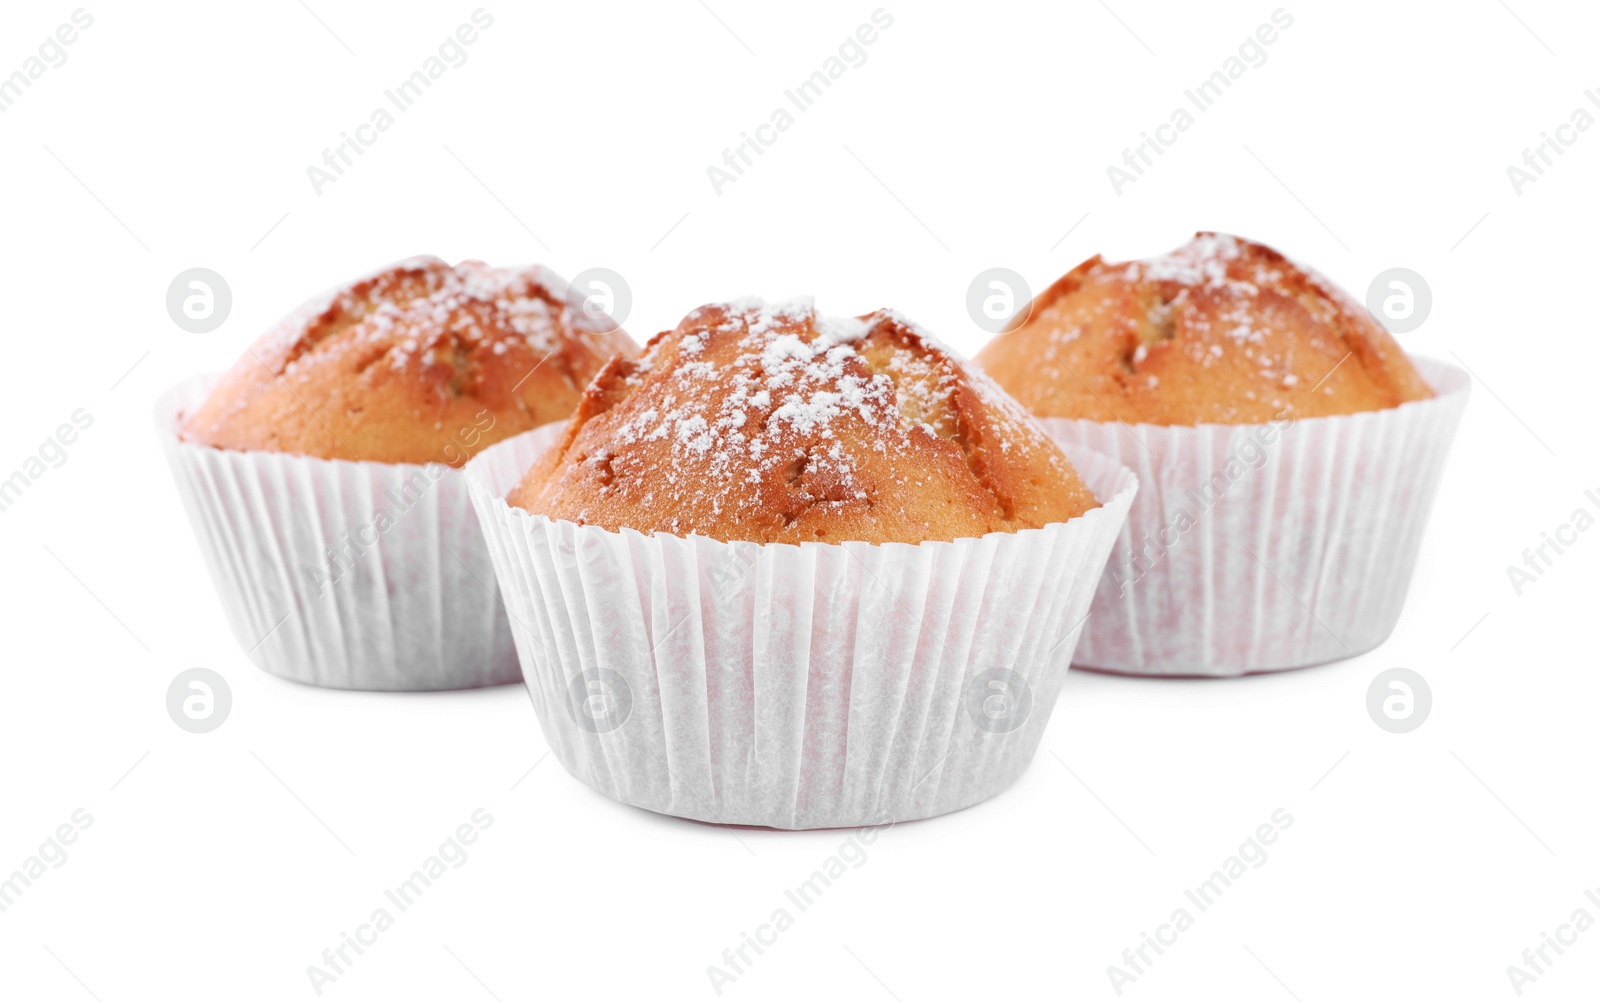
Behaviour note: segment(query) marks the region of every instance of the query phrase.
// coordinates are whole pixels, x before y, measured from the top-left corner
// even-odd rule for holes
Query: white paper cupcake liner
[[[1444,362],[1418,358],[1416,367],[1438,396],[1390,409],[1270,425],[1174,427],[1052,418],[1038,419],[1057,441],[1102,452],[1133,469],[1142,487],[1107,566],[1074,662],[1081,667],[1141,675],[1228,676],[1321,664],[1367,652],[1388,638],[1400,616],[1444,462],[1470,393],[1467,373]]]
[[[254,663],[269,673],[312,685],[360,690],[428,690],[470,688],[517,681],[521,677],[504,609],[462,471],[448,467],[330,460],[262,451],[229,451],[182,441],[177,434],[182,415],[202,402],[216,376],[189,379],[163,395],[156,407],[157,431],[233,633]]]
[[[602,529],[533,515],[502,500],[559,430],[542,428],[496,445],[467,465],[468,480],[506,601],[527,685],[547,742],[567,770],[600,793],[625,803],[684,818],[791,829],[846,826],[929,817],[983,801],[1005,789],[1028,765],[1045,727],[1103,566],[1138,486],[1133,474],[1105,457],[1077,448],[1068,453],[1103,506],[1069,522],[1012,534],[923,544],[763,545]]]

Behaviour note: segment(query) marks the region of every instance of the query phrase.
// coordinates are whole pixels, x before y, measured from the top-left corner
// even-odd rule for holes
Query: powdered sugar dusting
[[[1008,425],[1030,426],[1023,409],[984,376],[969,370],[908,321],[885,309],[856,319],[819,316],[808,296],[775,303],[746,299],[694,310],[678,329],[653,340],[626,383],[637,389],[651,384],[649,396],[616,411],[606,438],[620,452],[654,443],[657,449],[648,477],[653,504],[709,502],[718,512],[734,493],[753,505],[765,504],[764,491],[777,484],[785,494],[797,492],[811,505],[848,506],[868,499],[856,465],[862,449],[887,456],[912,449],[912,437],[952,438],[960,432],[953,395],[963,385],[1008,420],[995,423],[989,446],[1011,451]],[[601,492],[632,490],[621,478],[603,483]],[[746,485],[744,492],[722,492],[722,484]],[[664,462],[658,452],[662,445],[670,451]]]
[[[1111,263],[1095,256],[1052,286],[1036,303],[1023,340],[1001,338],[1007,349],[983,355],[1019,394],[1042,414],[1167,423],[1263,421],[1282,412],[1328,414],[1386,407],[1414,392],[1384,362],[1384,353],[1401,354],[1360,303],[1318,273],[1261,244],[1224,234],[1203,232],[1171,253],[1144,260]],[[1340,412],[1315,399],[1338,396]],[[1038,358],[1009,346],[1030,343]],[[1339,370],[1351,354],[1356,361]]]
[[[451,267],[436,257],[420,256],[403,260],[311,301],[280,324],[272,346],[286,361],[283,372],[290,372],[323,341],[336,335],[365,359],[381,357],[392,371],[403,372],[415,366],[458,365],[461,357],[481,348],[498,357],[518,347],[540,358],[559,351],[574,328],[565,299],[566,282],[545,267],[493,268],[473,260]]]
[[[1277,288],[1285,278],[1284,270],[1272,262],[1251,256],[1245,244],[1231,234],[1199,233],[1190,242],[1166,255],[1117,265],[1119,277],[1131,282],[1167,283],[1181,287],[1148,309],[1149,321],[1158,328],[1171,326],[1173,314],[1189,305],[1196,294],[1210,294],[1213,299],[1226,304],[1214,319],[1222,324],[1220,332],[1238,345],[1262,344],[1265,340],[1256,303],[1263,288]],[[1212,330],[1212,319],[1194,318],[1190,321],[1206,331]],[[1210,356],[1199,359],[1202,365],[1212,364]],[[1142,351],[1133,361],[1143,362]]]
[[[1237,282],[1228,275],[1228,263],[1241,257],[1242,250],[1237,239],[1228,234],[1199,234],[1189,243],[1166,255],[1127,263],[1125,277],[1131,281],[1147,280],[1176,282],[1188,286],[1206,286],[1217,287]]]

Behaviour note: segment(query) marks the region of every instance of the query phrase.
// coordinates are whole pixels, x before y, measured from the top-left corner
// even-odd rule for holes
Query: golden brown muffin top
[[[1112,264],[1097,256],[1082,263],[1044,292],[976,357],[976,362],[1032,412],[1041,416],[1173,425],[1260,423],[1382,409],[1434,396],[1391,335],[1337,286],[1264,245],[1227,235],[1203,232],[1166,257]]]
[[[772,306],[753,300],[705,306],[689,314],[676,329],[653,337],[639,360],[613,359],[592,382],[565,433],[508,497],[510,504],[553,518],[603,527],[762,542],[924,542],[1015,531],[1073,519],[1098,505],[1062,452],[1009,397],[913,325],[887,309],[849,320],[820,317],[807,299]]]
[[[266,333],[238,360],[181,428],[182,438],[225,449],[277,451],[330,459],[460,466],[488,444],[572,414],[588,381],[612,355],[636,355],[637,347],[622,330],[567,309],[565,281],[540,266],[495,269],[473,260],[454,266],[426,255],[404,260],[311,300]]]

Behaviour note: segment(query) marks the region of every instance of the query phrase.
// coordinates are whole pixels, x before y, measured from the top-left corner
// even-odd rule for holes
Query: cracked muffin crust
[[[603,321],[597,325],[567,307],[565,281],[540,266],[496,269],[471,260],[452,267],[438,258],[409,258],[309,301],[260,338],[225,375],[181,428],[181,438],[224,449],[277,451],[322,458],[397,463],[444,463],[458,468],[487,445],[571,414],[591,377],[614,355],[634,355],[638,348],[624,332]]]
[[[1099,505],[1064,455],[1009,397],[905,319],[886,309],[851,320],[821,317],[807,299],[772,306],[752,300],[704,306],[650,341],[639,360],[613,359],[594,380],[567,429],[507,499],[510,504],[551,518],[604,527],[769,543],[924,542],[1014,531],[1072,519]]]
[[[978,355],[974,361],[1037,416],[1166,425],[1245,424],[1379,410],[1434,396],[1391,335],[1341,289],[1268,247],[1229,235],[1203,232],[1168,256],[1113,264],[1095,255],[1058,280]]]

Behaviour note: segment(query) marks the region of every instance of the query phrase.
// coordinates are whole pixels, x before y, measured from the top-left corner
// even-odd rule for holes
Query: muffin
[[[1097,504],[1060,451],[1009,398],[889,310],[841,322],[817,317],[807,302],[768,308],[738,304],[706,306],[652,341],[638,362],[618,357],[591,384],[564,435],[508,499],[513,506],[583,525],[767,543],[921,542],[1017,531],[1076,518]]]
[[[1111,559],[1077,658],[1084,667],[1139,674],[1213,676],[1294,668],[1357,655],[1387,639],[1399,617],[1439,477],[1468,394],[1466,373],[1438,361],[1410,359],[1366,310],[1328,280],[1262,245],[1222,234],[1203,233],[1167,256],[1119,264],[1092,257],[1052,285],[979,354],[976,360],[1058,439],[1107,453],[1132,467],[1144,486]]]
[[[703,307],[652,340],[638,360],[612,359],[591,384],[571,421],[492,446],[468,464],[467,477],[512,620],[524,676],[547,741],[567,770],[605,795],[655,811],[709,821],[797,828],[870,824],[940,814],[992,797],[1027,767],[1042,733],[1107,555],[1137,486],[1126,470],[1089,451],[1058,448],[1008,396],[914,325],[888,310],[846,320],[818,316],[808,300],[772,305],[752,300]]]
[[[637,347],[614,325],[567,309],[565,282],[544,268],[493,269],[475,261],[452,266],[423,256],[403,261],[313,299],[257,340],[226,374],[187,381],[164,396],[156,411],[166,453],[234,633],[253,661],[268,672],[301,682],[341,688],[399,690],[458,688],[516,681],[520,676],[509,628],[460,468],[485,446],[570,415],[590,378],[613,356],[633,354]]]
[[[623,331],[591,323],[567,310],[565,282],[542,267],[495,269],[471,260],[452,267],[435,257],[410,258],[310,301],[260,338],[219,381],[206,399],[182,424],[182,439],[223,449],[280,452],[319,458],[397,464],[441,463],[457,468],[486,445],[572,414],[588,381],[612,355],[631,355],[638,349]],[[478,429],[469,442],[460,440],[462,429]]]
[[[1032,307],[978,354],[977,362],[1035,415],[1156,425],[1250,424],[1379,410],[1435,395],[1389,333],[1339,288],[1263,245],[1227,235],[1203,232],[1168,256],[1113,264],[1096,256],[1074,268],[1033,301]]]

